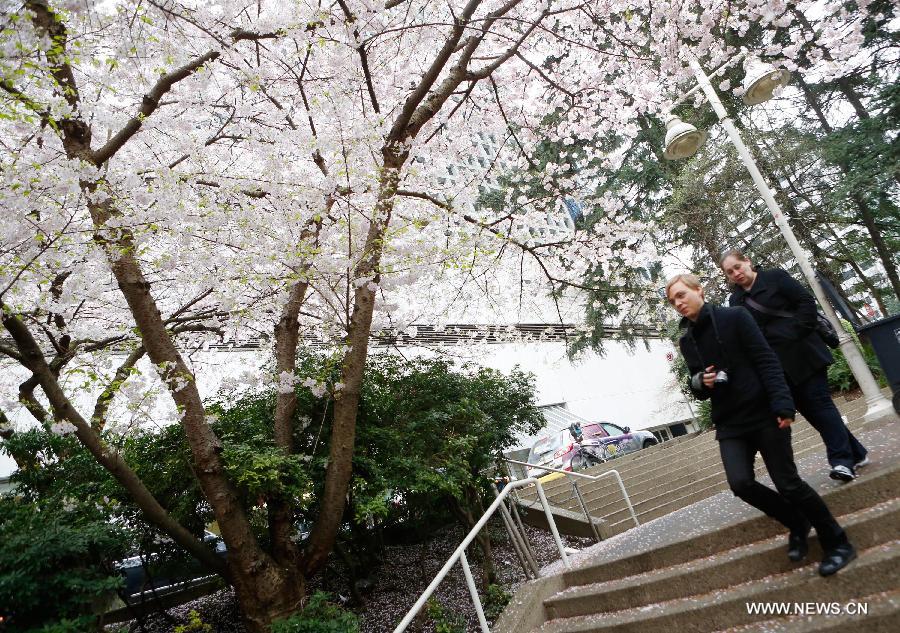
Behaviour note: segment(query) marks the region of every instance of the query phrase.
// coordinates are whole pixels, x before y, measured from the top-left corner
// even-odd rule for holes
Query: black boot
[[[841,569],[847,566],[850,562],[856,558],[856,552],[853,546],[849,542],[837,546],[827,552],[819,567],[819,574],[822,576],[829,576],[834,574]]]
[[[812,525],[804,519],[803,524],[791,530],[788,541],[788,558],[792,561],[797,562],[803,560],[806,556],[808,552],[808,543],[807,539]]]

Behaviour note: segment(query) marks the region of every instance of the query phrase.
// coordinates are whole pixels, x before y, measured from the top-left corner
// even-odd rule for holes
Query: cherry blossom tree
[[[601,170],[620,164],[639,115],[659,113],[685,72],[682,59],[688,51],[714,66],[735,52],[722,33],[780,27],[792,20],[785,3],[470,0],[460,4],[409,0],[312,2],[149,0],[142,2],[3,0],[0,16],[0,142],[5,146],[0,169],[0,306],[4,331],[0,347],[15,385],[2,402],[7,413],[23,407],[39,423],[60,433],[73,433],[143,510],[146,520],[234,585],[247,625],[257,631],[303,604],[306,579],[322,567],[336,539],[350,482],[360,388],[372,331],[390,326],[403,330],[424,318],[438,324],[474,306],[502,313],[523,296],[521,281],[537,281],[556,298],[577,298],[588,270],[604,266],[604,293],[633,282],[629,271],[647,258],[646,226],[629,217],[613,189],[596,187]],[[213,341],[270,340],[271,362],[251,379],[279,385],[272,442],[291,456],[297,385],[335,393],[334,421],[321,512],[302,551],[292,539],[293,499],[266,498],[271,547],[260,544],[222,462],[222,445],[208,419],[190,352]],[[124,407],[141,405],[151,391],[168,402],[191,447],[196,477],[230,552],[225,564],[170,515],[117,452],[112,432],[128,432],[118,420]],[[296,352],[303,333],[334,342],[342,372],[334,385],[296,374]],[[550,236],[543,227],[566,197],[603,212],[590,226],[563,236]],[[798,29],[798,38],[815,37],[836,66],[856,50],[840,35],[842,11],[830,5],[817,36]],[[515,185],[501,191],[499,205],[477,204],[502,173],[514,185],[539,167],[542,195],[530,196]],[[538,161],[536,147],[545,140],[581,149]],[[769,54],[790,65],[791,48],[770,44]],[[89,411],[74,401],[86,392],[94,396]],[[606,151],[600,141],[612,132],[619,142]],[[479,169],[471,162],[476,153],[488,164]],[[15,433],[5,413],[2,433]]]

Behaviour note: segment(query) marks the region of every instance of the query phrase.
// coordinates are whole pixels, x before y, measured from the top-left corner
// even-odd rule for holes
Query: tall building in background
[[[499,196],[505,193],[499,179],[508,172],[509,167],[500,156],[501,143],[494,134],[478,132],[471,137],[473,150],[462,159],[448,165],[445,173],[437,179],[438,184],[455,190],[464,187],[477,187],[481,198],[492,192]],[[533,238],[556,242],[566,235],[572,235],[576,229],[576,224],[585,215],[580,203],[574,200],[561,197],[550,210],[544,214],[544,222],[536,226],[532,223],[527,229]],[[467,202],[464,211],[473,212],[477,210],[475,204]],[[523,223],[513,227],[520,231],[526,228]]]

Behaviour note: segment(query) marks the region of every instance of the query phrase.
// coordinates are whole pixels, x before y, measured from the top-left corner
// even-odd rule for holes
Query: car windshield
[[[610,423],[602,423],[602,425],[609,434],[611,436],[623,435],[625,432],[622,428]]]
[[[528,463],[533,464],[540,463],[545,455],[554,451],[562,445],[562,433],[555,433],[553,434],[539,438],[535,443],[529,453]]]

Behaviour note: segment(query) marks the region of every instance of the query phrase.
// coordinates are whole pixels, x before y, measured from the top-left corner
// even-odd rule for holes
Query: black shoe
[[[819,567],[819,574],[822,576],[829,576],[834,574],[841,569],[847,566],[857,555],[855,550],[850,543],[837,546],[826,554]]]
[[[808,552],[808,543],[807,538],[812,525],[805,521],[803,526],[796,530],[792,530],[789,536],[788,543],[788,549],[787,553],[790,560],[796,562],[803,560],[806,556]]]
[[[806,556],[808,552],[808,544],[806,535],[796,534],[789,534],[788,545],[788,558],[792,561],[797,562],[803,560]]]

